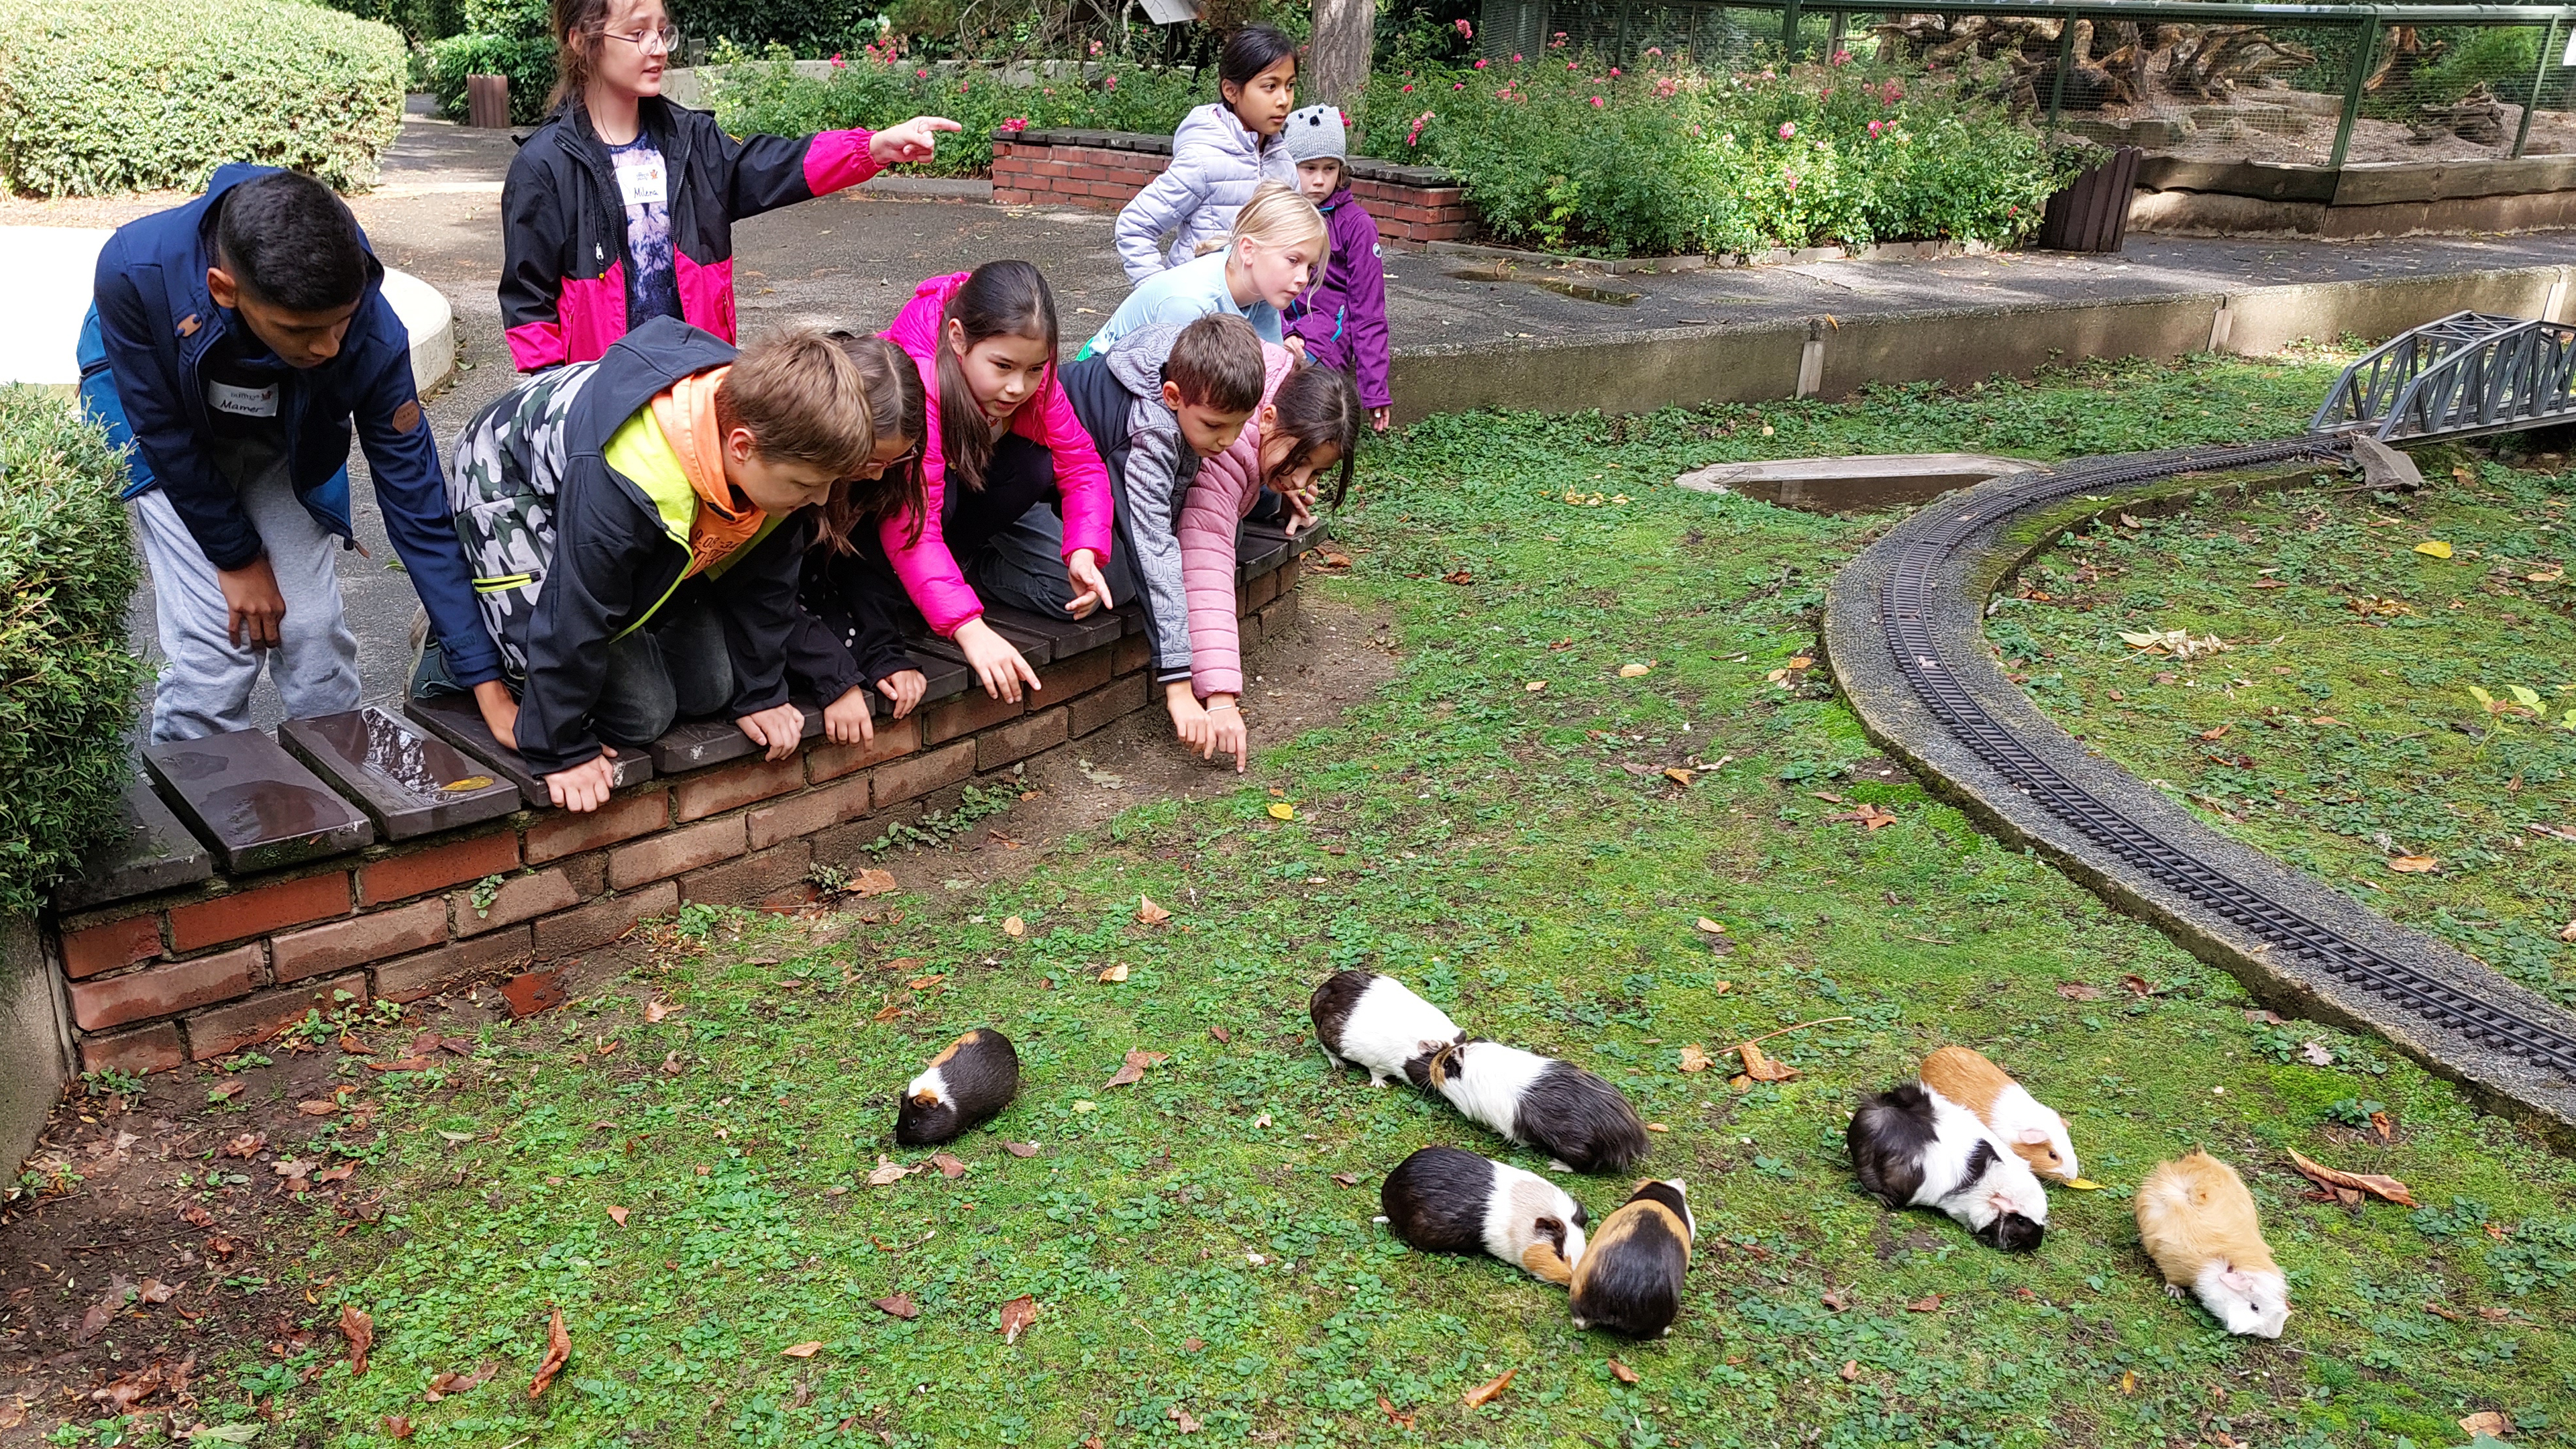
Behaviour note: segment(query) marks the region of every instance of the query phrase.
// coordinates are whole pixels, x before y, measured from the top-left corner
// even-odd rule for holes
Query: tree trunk
[[[1348,107],[1365,88],[1372,56],[1376,0],[1315,0],[1309,53],[1299,89],[1301,104],[1329,102]]]

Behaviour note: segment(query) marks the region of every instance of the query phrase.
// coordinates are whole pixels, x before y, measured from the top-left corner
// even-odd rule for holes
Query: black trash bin
[[[2042,224],[2032,244],[2039,249],[2112,254],[2121,251],[2139,166],[2144,153],[2139,147],[2114,147],[2108,159],[2085,171],[2047,199]]]

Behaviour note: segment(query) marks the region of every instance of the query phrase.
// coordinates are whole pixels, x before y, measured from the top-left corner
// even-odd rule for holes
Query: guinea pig
[[[1649,1145],[1644,1125],[1624,1095],[1608,1081],[1580,1067],[1487,1040],[1472,1040],[1444,1046],[1426,1063],[1427,1082],[1465,1116],[1519,1143],[1535,1145],[1552,1154],[1558,1167],[1587,1173],[1625,1170],[1646,1155]]]
[[[1398,1238],[1418,1250],[1454,1253],[1487,1252],[1546,1281],[1564,1286],[1585,1253],[1585,1209],[1565,1191],[1535,1174],[1458,1149],[1435,1145],[1415,1152],[1386,1177],[1380,1192],[1386,1220]]]
[[[902,1146],[942,1144],[997,1115],[1014,1098],[1019,1084],[1019,1064],[1014,1046],[1004,1035],[989,1027],[978,1027],[950,1043],[909,1083],[899,1104],[894,1140]]]
[[[1367,1070],[1373,1087],[1400,1075],[1427,1090],[1426,1068],[1431,1055],[1444,1046],[1464,1041],[1465,1035],[1447,1015],[1391,977],[1360,970],[1344,970],[1323,981],[1310,998],[1310,1014],[1324,1052],[1336,1066],[1357,1065]]]
[[[2046,1194],[2032,1171],[1962,1106],[1916,1083],[1907,1083],[1867,1100],[1853,1117],[1847,1132],[1847,1147],[1860,1184],[1890,1208],[1937,1207],[1969,1229],[1980,1240],[2007,1253],[2036,1250],[2042,1238],[2047,1214]]]
[[[1633,1338],[1646,1339],[1668,1334],[1678,1311],[1695,1231],[1683,1180],[1642,1181],[1628,1200],[1604,1220],[1573,1272],[1570,1300],[1573,1324],[1579,1331],[1596,1327]]]
[[[1925,1087],[1966,1108],[2043,1179],[2072,1183],[2081,1175],[2066,1123],[2060,1114],[2042,1104],[1991,1061],[1968,1047],[1946,1046],[1931,1053],[1922,1064],[1919,1078]]]
[[[2181,1159],[2158,1165],[2138,1188],[2134,1209],[2143,1245],[2164,1276],[2169,1294],[2179,1299],[2188,1288],[2231,1334],[2278,1338],[2288,1315],[2286,1280],[2262,1238],[2255,1204],[2235,1170],[2198,1149]]]

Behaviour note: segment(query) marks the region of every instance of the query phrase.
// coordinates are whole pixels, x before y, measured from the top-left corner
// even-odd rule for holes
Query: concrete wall
[[[32,1152],[37,1136],[69,1075],[72,1057],[59,975],[47,963],[35,921],[27,918],[0,915],[0,1165],[14,1178],[17,1166]]]

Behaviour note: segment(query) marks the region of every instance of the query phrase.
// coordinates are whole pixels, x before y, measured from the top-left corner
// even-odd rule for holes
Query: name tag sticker
[[[280,387],[276,383],[260,388],[247,388],[209,379],[207,386],[209,406],[215,411],[241,417],[272,418],[278,416]]]
[[[667,204],[668,190],[665,163],[659,157],[644,162],[626,161],[618,165],[616,172],[624,204],[629,207]]]

